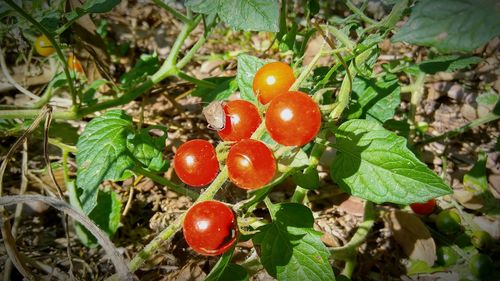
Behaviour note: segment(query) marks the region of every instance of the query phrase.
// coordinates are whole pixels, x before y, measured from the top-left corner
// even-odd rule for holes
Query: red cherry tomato
[[[49,56],[55,52],[55,48],[54,50],[52,43],[49,40],[45,35],[40,35],[42,36],[37,37],[35,41],[35,48],[38,54],[45,57]]]
[[[287,93],[289,89],[296,80],[292,68],[288,64],[281,62],[274,62],[263,65],[255,74],[253,81],[253,91],[254,93],[262,104],[266,104],[279,95]]]
[[[432,213],[433,212],[436,205],[436,201],[435,199],[431,199],[424,203],[416,203],[410,204],[410,208],[412,209],[414,213],[421,215],[428,215]]]
[[[313,139],[319,131],[321,124],[321,114],[318,106],[311,97],[301,92],[290,92],[287,94],[276,97],[269,105],[266,113],[265,124],[268,132],[273,140],[280,144],[287,146],[301,146],[307,143]]]
[[[185,183],[191,186],[200,187],[209,184],[217,176],[219,169],[219,164],[217,159],[215,150],[209,141],[197,139],[186,142],[179,147],[174,157],[174,169],[178,177]]]
[[[84,74],[84,71],[82,66],[80,62],[73,53],[68,56],[68,66],[69,70],[74,71],[79,73]]]
[[[272,152],[265,144],[259,141],[251,139],[244,139],[232,146],[229,151],[226,162],[228,170],[228,175],[230,180],[239,187],[245,189],[256,189],[261,187],[268,183],[274,176],[276,171],[276,161]]]
[[[200,254],[210,256],[220,255],[232,247],[236,241],[238,235],[236,219],[233,211],[226,204],[216,201],[203,201],[192,206],[187,212],[183,224],[183,233],[186,241],[191,248]]]
[[[252,103],[242,100],[235,100],[229,102],[224,105],[224,111],[226,115],[226,120],[224,129],[218,132],[218,135],[225,141],[238,141],[242,139],[250,138],[261,122],[261,119],[257,109]]]

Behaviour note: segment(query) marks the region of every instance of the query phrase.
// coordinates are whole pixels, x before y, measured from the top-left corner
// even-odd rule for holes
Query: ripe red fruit
[[[200,254],[210,256],[220,255],[225,252],[233,246],[237,238],[238,230],[235,216],[233,211],[225,204],[217,201],[203,201],[192,206],[187,212],[183,224],[183,233],[186,241],[191,248]]]
[[[410,208],[412,209],[414,213],[421,215],[428,215],[432,213],[433,212],[436,205],[436,201],[435,199],[431,199],[424,203],[416,203],[410,204]]]
[[[254,93],[262,104],[266,104],[276,97],[283,94],[287,93],[290,88],[296,79],[292,69],[288,64],[281,62],[273,62],[264,65],[255,74],[253,81],[253,91]]]
[[[226,162],[228,170],[228,175],[230,180],[239,187],[245,189],[256,189],[261,187],[268,183],[274,176],[276,171],[276,161],[272,152],[265,144],[259,141],[251,139],[244,139],[230,148]]]
[[[250,138],[261,122],[261,118],[255,105],[247,101],[241,100],[233,100],[235,101],[230,101],[224,105],[224,111],[226,115],[226,120],[224,129],[218,132],[218,134],[223,141],[238,141],[243,139]]]
[[[205,140],[197,139],[186,142],[179,147],[174,157],[174,169],[178,177],[185,183],[191,186],[200,187],[208,184],[217,176],[219,169],[219,164],[217,159],[215,150],[211,144]]]
[[[319,131],[321,124],[321,114],[318,106],[311,97],[301,92],[295,91],[277,97],[270,103],[266,113],[265,125],[272,139],[278,143],[287,146],[301,146],[307,143],[313,139]]]

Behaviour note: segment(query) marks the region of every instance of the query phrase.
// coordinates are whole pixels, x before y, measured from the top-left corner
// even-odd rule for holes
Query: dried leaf
[[[429,231],[424,224],[416,215],[396,210],[392,210],[383,218],[393,233],[395,239],[402,247],[405,253],[413,260],[421,260],[425,262],[431,267],[436,259],[436,246]]]

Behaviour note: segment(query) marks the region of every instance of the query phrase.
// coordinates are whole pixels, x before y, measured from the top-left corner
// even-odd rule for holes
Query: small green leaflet
[[[452,72],[469,66],[475,64],[479,63],[482,59],[479,57],[471,56],[473,57],[466,57],[455,55],[449,55],[447,56],[442,56],[421,62],[418,66],[420,70],[426,73],[430,74],[434,74],[438,72]]]
[[[328,260],[329,252],[320,239],[321,234],[313,229],[314,218],[310,209],[303,205],[295,203],[286,203],[275,205],[271,212],[273,212],[273,222],[259,228],[260,232],[254,236],[253,242],[261,246],[261,262],[269,274],[279,280],[335,280],[332,268]]]
[[[139,60],[132,69],[120,77],[120,81],[121,85],[120,86],[125,89],[131,89],[137,85],[141,82],[145,80],[148,75],[152,75],[154,73],[160,68],[160,64],[156,53],[150,55],[148,54],[142,54]]]
[[[390,202],[400,204],[408,204],[416,202],[420,202],[451,193],[451,189],[445,184],[443,180],[418,159],[414,155],[406,146],[406,140],[383,128],[381,124],[374,121],[356,119],[345,122],[335,131],[336,139],[335,148],[339,151],[331,166],[331,177],[343,189],[350,194],[377,203]]]
[[[238,62],[237,77],[236,77],[240,91],[241,98],[256,104],[257,100],[253,92],[253,79],[255,75],[259,68],[263,66],[265,63],[264,61],[256,57],[245,54],[239,54],[238,57]]]
[[[239,30],[265,31],[278,32],[279,18],[279,4],[277,0],[187,0],[185,3],[186,7],[191,8],[194,12],[206,14],[212,17],[216,14],[227,24],[234,29]]]
[[[77,148],[78,152],[76,158],[78,168],[77,173],[77,187],[83,189],[80,199],[84,213],[88,214],[96,207],[97,203],[98,185],[105,180],[118,180],[126,178],[132,174],[126,171],[134,165],[134,161],[131,154],[127,148],[127,136],[133,132],[133,126],[131,118],[121,110],[110,110],[103,115],[95,118],[87,124],[77,143]]]
[[[203,80],[217,84],[215,88],[210,88],[202,86],[197,86],[195,90],[190,95],[195,96],[201,97],[203,102],[209,103],[215,100],[225,100],[238,89],[238,84],[235,77],[211,77]]]
[[[463,180],[464,187],[468,189],[477,194],[482,194],[480,193],[488,192],[488,183],[486,171],[486,154],[483,152],[481,152],[478,157],[477,161],[470,171],[464,175]]]
[[[167,171],[169,162],[163,159],[163,149],[165,146],[165,141],[167,137],[166,127],[154,126],[143,129],[138,133],[134,135],[129,135],[127,139],[127,148],[142,165],[153,171],[160,172]],[[151,129],[156,129],[161,131],[163,135],[154,138],[150,133]]]
[[[500,34],[500,17],[498,14],[498,1],[494,0],[441,0],[437,1],[433,0],[421,0],[416,2],[413,8],[409,19],[399,31],[392,38],[393,42],[404,41],[413,44],[424,46],[430,46],[435,47],[439,50],[445,52],[458,51],[469,52],[487,42],[492,38]]]
[[[367,79],[359,76],[354,79],[353,84],[353,97],[358,104],[349,109],[348,113],[353,115],[357,118],[364,118],[368,120],[373,120],[382,123],[390,119],[394,116],[396,109],[400,103],[400,88],[397,77],[392,75],[387,75],[378,81],[374,79]]]

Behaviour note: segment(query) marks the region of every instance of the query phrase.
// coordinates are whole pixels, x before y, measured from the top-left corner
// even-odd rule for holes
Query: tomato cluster
[[[258,101],[263,104],[268,104],[264,123],[269,135],[276,143],[286,146],[301,146],[311,141],[319,131],[321,124],[321,116],[319,108],[315,101],[305,93],[288,90],[296,80],[291,67],[284,63],[274,62],[265,65],[257,71],[253,81],[253,89]],[[241,189],[256,189],[261,188],[267,184],[274,178],[277,168],[277,163],[272,151],[265,143],[250,138],[262,122],[261,114],[256,106],[250,102],[242,100],[234,100],[222,104],[225,121],[222,126],[214,127],[222,140],[232,142],[225,160],[229,179],[233,183]],[[218,255],[231,248],[236,239],[236,232],[234,213],[223,203],[212,201],[206,201],[194,205],[187,213],[184,224],[184,233],[186,240],[192,249],[203,255]],[[208,141],[196,139],[186,142],[179,147],[174,157],[174,169],[178,177],[185,183],[191,186],[198,187],[207,185],[214,180],[219,171],[219,162],[214,148]]]

